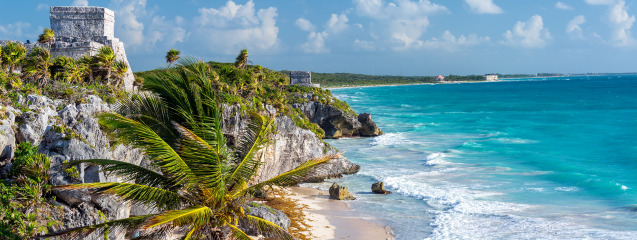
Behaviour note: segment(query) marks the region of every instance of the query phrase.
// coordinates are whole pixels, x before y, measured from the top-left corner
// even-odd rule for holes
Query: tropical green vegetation
[[[60,223],[54,219],[61,215],[61,210],[55,207],[44,198],[48,195],[50,189],[48,172],[50,165],[50,159],[45,155],[37,153],[37,146],[33,146],[30,142],[19,143],[16,153],[9,179],[0,181],[0,236],[4,239],[30,239],[42,232],[46,232],[48,228]]]
[[[274,130],[274,119],[252,112],[248,113],[251,121],[246,131],[233,146],[228,146],[221,129],[220,94],[219,77],[209,64],[193,60],[185,60],[178,67],[145,77],[144,88],[151,92],[133,96],[123,101],[116,113],[102,114],[99,118],[101,124],[114,136],[142,150],[158,171],[149,170],[140,166],[114,160],[96,159],[74,161],[73,164],[83,163],[101,166],[104,171],[123,177],[127,182],[107,182],[76,184],[57,187],[61,189],[89,189],[96,193],[118,196],[127,201],[158,209],[158,213],[115,220],[91,226],[76,228],[52,234],[47,236],[63,235],[80,237],[95,232],[101,233],[115,229],[127,229],[138,237],[151,238],[164,235],[175,230],[183,232],[183,239],[225,239],[227,233],[237,239],[251,239],[240,228],[240,224],[253,225],[269,237],[279,239],[293,239],[284,229],[266,220],[245,214],[244,208],[253,194],[273,186],[284,186],[297,183],[314,167],[336,156],[326,156],[308,161],[285,173],[262,182],[254,182],[254,178],[262,163],[259,150],[267,145]],[[248,90],[240,90],[242,94],[249,94]]]
[[[312,72],[312,83],[320,84],[323,87],[335,87],[358,86],[394,85],[409,84],[436,83],[435,76],[400,76],[378,75],[353,74],[351,73],[318,73]],[[466,76],[450,75],[445,77],[445,81],[484,81],[484,75],[468,75]],[[289,71],[280,71],[285,74],[289,74]]]
[[[123,61],[115,61],[116,56],[113,50],[107,46],[102,46],[96,56],[85,56],[79,59],[75,59],[64,56],[51,57],[48,49],[40,47],[34,47],[28,54],[25,46],[16,42],[9,42],[0,49],[0,104],[7,104],[15,103],[19,95],[28,94],[38,94],[45,95],[58,99],[66,99],[70,101],[80,101],[83,96],[90,94],[98,95],[112,104],[116,99],[124,95],[120,90],[124,76],[129,69],[128,64]],[[45,30],[41,37],[42,43],[51,43],[54,34]]]
[[[317,136],[322,138],[325,134],[318,125],[309,121],[303,114],[299,114],[293,107],[293,103],[303,103],[309,100],[302,95],[310,95],[312,100],[336,107],[348,114],[355,115],[356,114],[346,102],[339,100],[332,96],[329,90],[289,85],[289,75],[262,67],[258,65],[248,65],[247,50],[243,49],[237,57],[237,62],[231,63],[208,62],[200,66],[200,71],[207,74],[217,102],[224,104],[238,104],[243,111],[263,112],[266,105],[273,106],[280,115],[285,115],[291,118],[297,126],[310,130]],[[136,78],[144,79],[144,88],[148,89],[155,88],[152,86],[167,84],[160,79],[168,79],[170,75],[179,69],[167,68],[135,73]],[[191,59],[182,59],[185,66],[198,61]]]
[[[166,62],[170,65],[167,67],[169,67],[176,61],[180,58],[180,51],[175,49],[170,49],[167,53],[166,58]]]

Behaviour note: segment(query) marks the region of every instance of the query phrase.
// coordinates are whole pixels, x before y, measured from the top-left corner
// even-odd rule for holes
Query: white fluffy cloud
[[[633,25],[635,21],[635,15],[630,15],[628,11],[628,7],[624,0],[585,0],[585,2],[591,5],[608,5],[609,7],[608,12],[606,16],[607,21],[610,26],[610,40],[609,42],[616,46],[621,47],[631,47],[636,45],[637,43],[631,34],[631,30]]]
[[[617,1],[615,0],[584,0],[587,4],[594,5],[608,5],[613,4]]]
[[[157,15],[154,11],[148,10],[147,0],[112,0],[109,7],[114,10],[116,17],[115,26],[116,36],[122,40],[126,45],[128,51],[135,51],[142,50],[151,51],[159,45],[166,48],[172,47],[175,43],[184,41],[189,36],[183,26],[185,21],[182,17],[177,16],[173,19],[168,19],[164,16]]]
[[[555,6],[557,9],[568,10],[572,10],[573,8],[569,5],[568,5],[565,3],[561,2],[557,2],[555,5]]]
[[[580,15],[575,17],[567,24],[566,31],[570,35],[575,38],[584,38],[583,33],[583,31],[580,25],[584,24],[586,21],[584,15]]]
[[[25,42],[28,39],[34,40],[42,30],[42,28],[37,28],[32,27],[29,23],[19,21],[11,24],[0,25],[0,39],[5,40],[17,40]]]
[[[503,12],[501,8],[494,3],[493,4],[493,0],[465,0],[465,1],[469,6],[471,11],[478,14],[499,14]]]
[[[331,14],[331,15],[326,24],[324,30],[320,32],[316,32],[313,24],[309,20],[302,18],[297,19],[295,22],[298,27],[303,30],[310,32],[305,43],[301,45],[302,50],[309,53],[326,53],[330,50],[326,47],[325,42],[331,35],[337,34],[341,32],[349,27],[348,22],[349,20],[345,14]]]
[[[304,18],[300,18],[296,20],[295,23],[301,30],[306,31],[315,31],[315,26],[308,20]]]
[[[217,8],[203,8],[199,9],[199,16],[195,17],[194,21],[196,28],[193,32],[197,40],[204,44],[210,51],[228,54],[236,53],[241,49],[245,48],[251,50],[267,50],[276,47],[279,41],[278,36],[279,29],[276,24],[277,8],[271,7],[257,10],[252,0],[251,0],[242,5],[228,0],[224,6]]]
[[[427,0],[420,0],[416,1],[406,0],[396,0],[391,2],[387,2],[383,0],[353,0],[354,2],[356,11],[360,16],[369,18],[371,22],[369,23],[372,37],[378,36],[373,40],[382,42],[379,44],[388,44],[393,48],[397,50],[404,50],[414,48],[422,47],[424,42],[420,39],[430,24],[428,17],[433,14],[447,12],[447,8],[441,5],[435,4]],[[369,40],[361,41],[358,42],[366,42]]]
[[[430,49],[439,49],[452,52],[457,50],[462,47],[467,46],[472,46],[477,45],[481,43],[490,41],[490,37],[479,37],[475,34],[471,34],[467,36],[461,35],[458,37],[455,36],[448,30],[442,34],[441,38],[433,38],[424,42],[424,47]]]
[[[72,4],[72,6],[76,6],[85,7],[89,6],[88,0],[74,0]]]
[[[514,26],[512,30],[508,30],[503,34],[504,38],[503,44],[504,43],[508,45],[521,47],[528,48],[542,48],[546,46],[548,41],[551,37],[548,29],[544,28],[542,17],[538,15],[533,15],[528,21],[524,22],[518,21]]]

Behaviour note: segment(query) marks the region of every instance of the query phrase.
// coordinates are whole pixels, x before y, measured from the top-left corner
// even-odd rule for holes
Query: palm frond
[[[176,184],[195,184],[191,181],[193,176],[192,171],[175,150],[156,133],[151,128],[144,124],[134,120],[126,118],[118,114],[112,113],[104,113],[99,116],[100,123],[114,130],[114,134],[119,138],[124,140],[135,147],[142,149],[145,154],[150,157],[151,161],[159,166],[164,174],[170,174]]]
[[[146,168],[130,163],[120,161],[103,159],[88,159],[86,160],[76,160],[65,163],[65,165],[72,165],[84,163],[96,166],[101,166],[104,172],[116,175],[123,178],[123,181],[135,181],[135,183],[154,187],[158,187],[168,189],[175,184],[168,178],[161,174]]]
[[[229,225],[232,230],[232,235],[235,239],[240,240],[252,240],[252,238],[250,237],[244,232],[237,227],[238,226],[233,225]]]
[[[65,190],[88,189],[98,194],[114,195],[131,202],[135,204],[142,204],[146,206],[154,207],[160,209],[174,209],[179,207],[183,204],[189,202],[189,200],[172,191],[154,187],[130,183],[104,182],[98,182],[94,183],[85,183],[68,185],[56,186],[55,189]]]
[[[177,135],[172,127],[171,122],[174,114],[170,110],[165,101],[164,101],[157,95],[149,93],[138,93],[140,94],[135,94],[127,98],[120,100],[114,108],[116,112],[126,117],[143,123],[154,130],[166,141],[170,143],[174,143],[170,140],[176,139]]]
[[[269,140],[269,135],[271,132],[274,119],[265,117],[255,113],[251,113],[252,120],[246,131],[243,134],[237,145],[236,152],[236,157],[239,161],[232,174],[228,178],[227,182],[231,184],[236,184],[242,182],[248,182],[256,173],[261,163],[261,160],[255,157],[256,153],[265,146],[265,145]]]
[[[113,231],[124,229],[130,229],[138,227],[151,217],[153,217],[155,214],[148,215],[136,216],[102,223],[89,226],[71,228],[65,230],[47,234],[35,237],[38,239],[44,239],[54,237],[58,237],[62,236],[66,239],[83,239],[87,236],[93,233],[101,234],[107,231]]]
[[[238,196],[261,189],[265,186],[286,186],[295,184],[303,180],[310,171],[314,170],[314,168],[332,159],[338,158],[341,154],[329,154],[315,159],[309,160],[305,162],[293,169],[270,179],[252,186],[236,193],[234,196]]]
[[[190,225],[199,226],[203,225],[211,220],[214,215],[214,211],[206,206],[194,206],[181,210],[177,210],[167,211],[159,215],[154,216],[147,221],[142,228],[147,229],[153,228],[159,226],[166,224],[172,224],[173,226],[177,226]]]
[[[274,223],[261,218],[255,216],[247,215],[245,219],[246,219],[248,223],[256,227],[260,233],[267,237],[276,238],[276,239],[295,240],[286,230]]]

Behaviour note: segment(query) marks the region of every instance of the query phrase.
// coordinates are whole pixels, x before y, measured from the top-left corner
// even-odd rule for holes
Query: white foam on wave
[[[569,192],[579,191],[579,188],[574,186],[570,186],[572,187],[556,187],[555,189],[556,191]]]
[[[636,239],[637,231],[615,231],[603,229],[572,219],[569,215],[548,217],[529,217],[529,213],[537,210],[539,206],[490,200],[494,196],[502,193],[470,189],[466,186],[444,181],[439,178],[426,178],[434,173],[444,173],[445,170],[454,168],[442,168],[435,171],[425,171],[421,173],[384,178],[383,180],[390,189],[396,193],[421,199],[434,209],[426,211],[433,214],[433,220],[430,224],[433,230],[426,239],[592,239]],[[529,190],[544,191],[543,189],[538,188]]]
[[[526,139],[516,138],[497,138],[493,140],[503,143],[514,144],[526,144],[537,143],[538,141]]]
[[[412,141],[405,138],[402,133],[387,133],[380,136],[374,138],[370,145],[377,146],[383,146],[400,145],[412,144],[416,143]]]
[[[425,160],[425,165],[429,166],[440,165],[451,164],[451,162],[445,161],[444,158],[446,156],[444,153],[440,152],[435,152],[427,155],[424,160]]]

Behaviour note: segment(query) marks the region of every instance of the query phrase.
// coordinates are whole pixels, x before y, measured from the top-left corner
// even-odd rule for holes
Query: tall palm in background
[[[124,102],[118,109],[119,114],[111,113],[100,115],[100,122],[116,136],[141,149],[160,170],[156,172],[130,163],[99,159],[76,161],[72,164],[85,163],[101,166],[104,171],[122,176],[126,180],[135,183],[116,183],[110,182],[77,184],[58,187],[62,189],[91,189],[96,193],[114,195],[136,204],[141,204],[158,209],[159,213],[127,218],[90,226],[71,229],[46,236],[57,236],[67,234],[78,237],[91,233],[123,228],[133,230],[138,237],[157,238],[177,229],[184,234],[182,239],[225,239],[224,232],[229,231],[235,239],[251,239],[238,227],[239,221],[255,226],[275,239],[293,239],[285,230],[269,221],[245,214],[243,207],[250,198],[251,194],[268,186],[295,184],[316,166],[336,156],[331,155],[307,161],[294,169],[260,183],[253,182],[261,163],[260,150],[270,142],[274,120],[254,113],[250,114],[252,121],[233,149],[228,147],[221,128],[222,120],[209,77],[214,75],[209,65],[199,61],[187,61],[175,71],[169,71],[147,78],[144,87],[154,93],[135,96]]]
[[[43,31],[43,33],[39,35],[38,40],[39,43],[43,44],[47,44],[47,45],[49,52],[51,48],[51,44],[54,40],[55,34],[53,30],[49,28],[45,28]]]
[[[3,66],[10,72],[8,73],[13,73],[16,68],[21,64],[25,57],[27,52],[25,46],[19,43],[13,42],[8,42],[2,49],[3,54],[1,56]]]
[[[111,84],[111,77],[116,61],[116,55],[114,51],[111,47],[107,46],[103,46],[99,48],[97,55],[95,55],[95,62],[100,69],[106,73],[105,75],[105,79],[104,80],[108,83],[106,84]]]
[[[51,65],[50,59],[50,55],[49,51],[43,48],[39,47],[34,47],[31,51],[27,57],[25,66],[23,68],[23,73],[34,81],[37,81],[39,86],[43,86],[49,82],[50,76],[50,72],[49,68]]]
[[[247,49],[242,49],[238,56],[236,57],[235,66],[236,67],[240,69],[244,69],[247,66],[248,62],[248,53]]]
[[[176,61],[180,58],[179,53],[180,55],[180,51],[175,49],[170,49],[167,53],[166,58],[166,62],[169,64],[168,68],[169,67]]]

